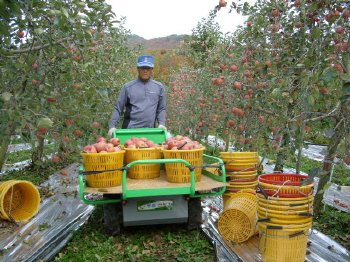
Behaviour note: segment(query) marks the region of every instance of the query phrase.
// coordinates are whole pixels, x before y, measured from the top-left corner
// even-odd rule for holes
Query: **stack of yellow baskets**
[[[259,239],[259,249],[262,261],[267,262],[277,262],[281,261],[292,262],[304,262],[306,254],[308,236],[312,226],[313,197],[313,181],[309,181],[307,176],[292,174],[277,173],[262,175],[259,178],[259,185],[261,192],[257,193],[258,204],[257,211],[258,217]],[[302,185],[301,180],[307,181]]]
[[[218,220],[218,228],[220,233],[225,239],[229,241],[233,241],[239,243],[243,242],[247,240],[251,237],[257,232],[256,228],[257,216],[256,217],[257,207],[256,190],[252,189],[244,189],[239,191],[233,195],[226,201],[224,205],[224,209],[220,216]]]
[[[224,162],[227,176],[229,179],[230,186],[226,186],[226,191],[224,197],[229,198],[233,194],[243,189],[256,189],[258,182],[258,168],[260,161],[259,156],[257,152],[220,152],[220,157]]]

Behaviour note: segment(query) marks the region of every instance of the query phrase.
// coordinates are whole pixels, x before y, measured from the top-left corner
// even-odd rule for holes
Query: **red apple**
[[[232,65],[230,68],[232,72],[234,72],[238,71],[238,67],[236,65]]]
[[[136,148],[148,147],[147,146],[147,145],[144,141],[140,140],[136,142],[135,143]]]
[[[82,133],[81,132],[80,130],[75,130],[75,135],[79,137],[80,137]]]
[[[115,151],[114,146],[112,143],[107,143],[105,147],[105,151],[110,152],[114,152]]]
[[[155,147],[155,143],[154,142],[149,140],[149,141],[144,142],[146,143],[148,147]]]
[[[111,143],[115,146],[121,145],[120,144],[120,139],[118,138],[112,138],[110,139],[110,143]]]
[[[134,142],[130,139],[129,139],[125,141],[124,145],[127,149],[130,145],[134,145]]]
[[[88,145],[84,147],[83,150],[84,153],[97,153],[97,151],[95,147],[96,146],[90,145]]]
[[[94,145],[97,151],[97,152],[104,151],[106,147],[107,143],[103,141],[99,142],[94,144]]]
[[[222,7],[226,7],[227,3],[225,0],[220,0],[219,2],[219,6]]]
[[[173,149],[171,148],[178,147],[180,144],[179,140],[171,140],[173,141],[169,141],[167,144],[169,149],[170,147],[171,151]]]
[[[176,140],[180,140],[184,137],[181,135],[177,135],[173,138]]]
[[[97,122],[93,122],[91,126],[95,128],[97,128],[100,124]]]
[[[19,31],[18,30],[17,35],[19,38],[23,38],[24,36],[24,32],[23,31]]]
[[[233,87],[234,85],[234,88],[238,90],[242,88],[242,84],[239,82],[234,82]]]
[[[115,147],[114,148],[114,152],[120,152],[121,150],[121,148],[117,146]]]
[[[99,142],[107,142],[107,140],[103,137],[98,137],[96,140],[97,144]]]
[[[344,160],[344,163],[347,163],[345,164],[350,165],[350,158],[346,156],[345,156],[343,160]]]

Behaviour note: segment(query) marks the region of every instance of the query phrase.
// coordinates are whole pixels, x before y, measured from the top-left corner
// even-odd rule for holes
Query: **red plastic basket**
[[[268,174],[260,175],[259,177],[259,181],[264,183],[278,185],[287,185],[300,186],[300,181],[304,180],[308,180],[308,176],[296,174],[276,173],[271,173],[273,174]],[[314,183],[313,182],[313,181],[309,183],[308,184]]]

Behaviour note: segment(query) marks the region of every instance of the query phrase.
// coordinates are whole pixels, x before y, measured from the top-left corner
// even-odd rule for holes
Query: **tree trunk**
[[[333,136],[331,137],[329,145],[327,154],[324,159],[323,165],[323,169],[321,175],[319,179],[317,190],[315,195],[314,204],[314,212],[317,216],[321,211],[321,206],[324,194],[324,187],[330,179],[332,170],[333,163],[337,153],[338,146],[342,140],[345,138],[347,127],[346,123],[345,118],[337,118],[336,125]],[[346,101],[341,104],[340,111],[342,113],[349,112],[349,101]]]
[[[6,130],[6,138],[5,136],[2,140],[0,151],[0,173],[2,170],[3,166],[5,163],[8,147],[10,143],[10,135],[13,134],[14,134],[15,130],[13,122],[12,124],[10,124]]]
[[[33,168],[38,165],[40,165],[43,161],[42,157],[43,159],[44,145],[44,138],[38,138],[38,145],[35,149],[32,154],[32,160],[31,167]]]

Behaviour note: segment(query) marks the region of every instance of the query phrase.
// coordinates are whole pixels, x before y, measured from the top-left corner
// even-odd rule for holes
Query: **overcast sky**
[[[108,4],[112,5],[112,11],[117,15],[117,19],[122,16],[126,17],[125,28],[131,30],[131,34],[136,34],[146,39],[150,39],[160,37],[164,37],[173,34],[191,34],[193,29],[195,28],[202,18],[207,18],[209,13],[219,2],[219,0],[128,0],[105,0]],[[220,28],[223,33],[235,31],[236,26],[245,22],[248,17],[243,17],[234,12],[228,14],[229,8],[228,6],[219,11],[216,20],[219,24]],[[230,4],[230,0],[226,1]]]

